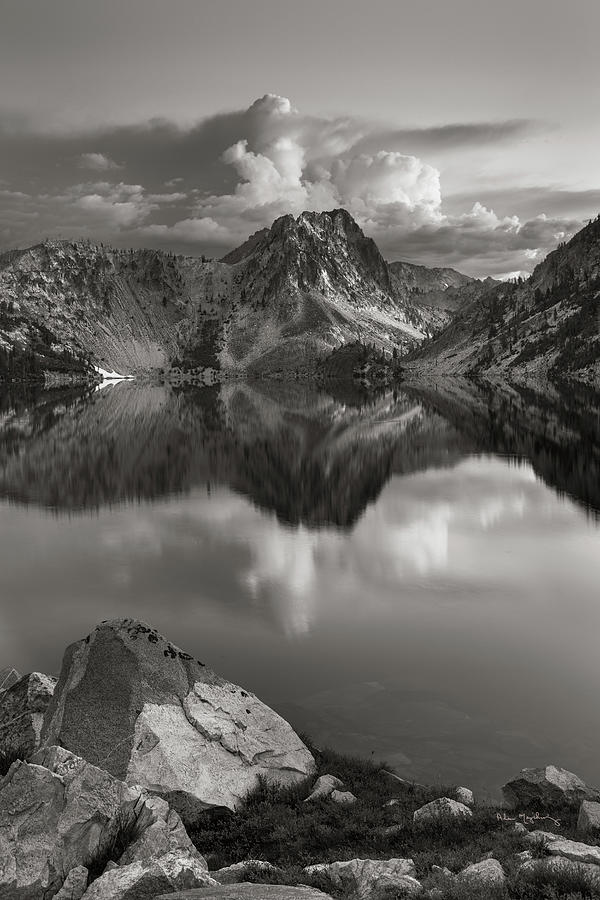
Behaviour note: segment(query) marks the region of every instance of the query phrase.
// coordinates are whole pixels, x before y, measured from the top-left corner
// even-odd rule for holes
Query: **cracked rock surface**
[[[193,824],[206,808],[223,807],[235,810],[245,795],[258,783],[259,776],[288,785],[313,773],[315,760],[288,723],[255,696],[214,673],[205,664],[163,638],[155,629],[133,619],[119,619],[102,623],[91,634],[67,648],[54,697],[46,713],[42,734],[42,744],[59,744],[130,784],[138,784],[167,800],[187,824]]]

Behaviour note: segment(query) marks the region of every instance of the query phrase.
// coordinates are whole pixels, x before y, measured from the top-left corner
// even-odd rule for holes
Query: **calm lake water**
[[[86,395],[73,392],[17,393],[0,397],[0,664],[58,673],[64,647],[110,616],[143,618],[225,676],[256,692],[318,743],[387,760],[405,777],[456,782],[492,792],[523,766],[555,762],[600,785],[600,652],[600,398],[588,391],[528,390],[451,379],[365,399],[345,389],[316,391],[299,384],[226,384],[220,388],[190,390],[120,384]]]

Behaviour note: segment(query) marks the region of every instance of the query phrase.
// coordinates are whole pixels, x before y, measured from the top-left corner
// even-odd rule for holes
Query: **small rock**
[[[412,859],[396,858],[387,860],[355,859],[348,861],[318,864],[307,867],[303,871],[308,875],[313,876],[319,874],[326,875],[335,887],[348,892],[355,893],[359,900],[365,900],[372,897],[378,889],[394,888],[399,886],[416,890],[416,884],[409,885],[403,880],[407,876],[416,881],[416,869]],[[420,891],[422,886],[417,882]]]
[[[535,845],[541,843],[551,843],[563,837],[554,833],[541,830],[536,830],[531,832],[527,832],[527,835],[525,839],[527,843]]]
[[[472,811],[465,805],[449,798],[444,797],[434,800],[415,811],[413,815],[413,820],[416,825],[422,825],[434,820],[468,818],[472,817]]]
[[[577,830],[584,832],[600,829],[600,803],[592,801],[584,800],[581,805],[577,823]]]
[[[461,881],[477,887],[486,885],[500,887],[504,885],[506,880],[502,866],[499,861],[493,858],[489,858],[466,867],[458,874],[457,878]]]
[[[455,795],[455,799],[459,802],[465,805],[469,806],[473,806],[474,802],[474,798],[473,793],[470,789],[462,786],[456,787]]]
[[[549,854],[569,859],[575,862],[586,863],[592,863],[600,866],[600,847],[565,839],[559,837],[559,839],[550,842],[547,847]]]
[[[512,857],[519,866],[525,863],[530,861],[533,857],[531,851],[526,850],[515,853]]]
[[[311,792],[304,802],[312,801],[319,798],[327,797],[335,790],[342,790],[344,786],[343,782],[338,778],[329,774],[318,777]]]
[[[519,822],[515,822],[513,825],[513,829],[516,833],[521,834],[529,834],[528,830],[523,824]]]
[[[527,808],[537,805],[546,808],[563,801],[576,801],[584,799],[599,800],[600,796],[599,792],[590,788],[576,775],[563,768],[550,765],[542,768],[526,768],[514,779],[506,783],[502,788],[503,795],[508,805],[514,809],[521,807]]]
[[[452,877],[453,875],[450,869],[444,866],[432,865],[431,870],[432,874],[441,875],[447,877]]]
[[[345,805],[349,805],[353,804],[357,801],[357,797],[352,793],[348,791],[333,790],[329,796],[332,801],[339,804]]]
[[[247,875],[250,870],[273,873],[278,871],[277,867],[267,861],[259,860],[245,860],[209,873],[211,877],[221,884],[235,884],[247,881]]]
[[[402,799],[398,798],[392,798],[384,803],[382,807],[383,808],[392,807],[400,804],[403,802]]]
[[[71,869],[58,893],[54,895],[53,900],[81,900],[87,888],[88,876],[88,869],[84,866],[78,866]]]

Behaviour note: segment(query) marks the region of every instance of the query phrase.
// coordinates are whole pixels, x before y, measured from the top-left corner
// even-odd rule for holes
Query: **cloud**
[[[553,193],[545,207],[542,188],[526,209],[516,190],[479,197],[475,193],[444,199],[439,161],[447,154],[521,140],[548,125],[527,120],[451,124],[425,129],[394,129],[351,116],[309,116],[296,109],[288,98],[268,93],[244,109],[208,117],[188,128],[158,118],[140,125],[70,134],[34,134],[26,123],[0,116],[0,151],[5,161],[3,180],[11,198],[0,214],[0,241],[9,246],[25,246],[46,237],[84,235],[121,244],[167,246],[187,252],[220,256],[283,214],[345,206],[388,257],[430,264],[448,263],[477,276],[529,269],[563,236],[567,236],[580,225],[577,196],[562,205]],[[102,188],[80,185],[82,169],[102,173]],[[119,170],[126,169],[133,191],[119,179]],[[519,210],[510,208],[511,196]]]
[[[78,163],[80,168],[98,171],[107,171],[123,168],[103,153],[84,153],[79,156]]]

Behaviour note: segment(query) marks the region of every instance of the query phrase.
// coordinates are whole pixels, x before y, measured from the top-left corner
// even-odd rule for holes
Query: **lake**
[[[404,778],[465,784],[489,795],[522,767],[554,763],[600,785],[600,652],[600,397],[587,388],[521,387],[447,378],[366,398],[347,386],[313,389],[302,383],[232,382],[214,388],[181,389],[159,385],[117,384],[94,392],[13,390],[0,398],[0,665],[58,674],[64,647],[109,617],[143,618],[226,677],[256,692],[320,745],[388,761]]]

